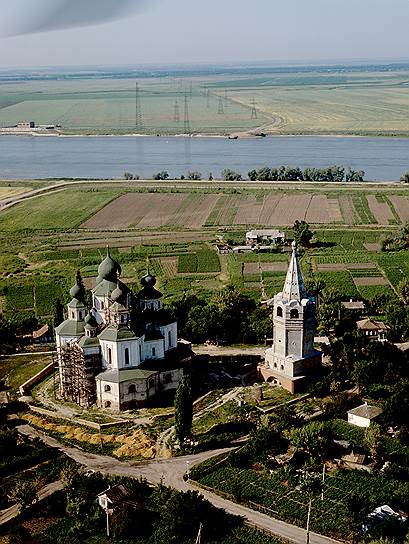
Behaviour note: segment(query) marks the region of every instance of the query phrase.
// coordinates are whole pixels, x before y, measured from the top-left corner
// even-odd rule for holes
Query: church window
[[[106,408],[110,408],[111,406],[111,402],[109,401],[105,401],[104,406]]]
[[[274,368],[277,368],[277,363],[274,363]]]
[[[292,309],[290,313],[290,318],[294,319],[298,319],[299,317],[299,311],[296,309]]]
[[[139,343],[139,355],[141,361],[142,359],[142,347]]]
[[[283,372],[284,368],[284,365],[281,365],[281,369]]]
[[[172,379],[172,375],[170,374],[166,374],[164,377],[164,383],[167,384],[171,383]]]
[[[279,317],[283,317],[283,311],[281,307],[278,307],[277,310],[277,316]]]
[[[154,346],[152,349],[152,357],[155,357],[156,355],[156,349]]]
[[[104,392],[111,392],[111,387],[109,385],[105,385],[104,388]]]
[[[104,309],[104,301],[101,301],[101,309]]]
[[[129,365],[130,363],[129,352],[129,348],[125,348],[125,365]]]
[[[170,330],[168,333],[168,342],[170,348],[172,345],[172,335]]]
[[[132,394],[136,393],[136,386],[134,384],[130,384],[132,385],[129,385],[128,390],[128,394]]]
[[[112,352],[111,348],[108,348],[108,362],[110,366],[112,363]]]

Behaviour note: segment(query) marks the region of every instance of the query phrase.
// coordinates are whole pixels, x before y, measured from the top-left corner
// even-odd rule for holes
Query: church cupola
[[[72,300],[68,305],[68,319],[75,321],[83,321],[85,318],[88,312],[85,302],[85,288],[83,284],[80,272],[77,272],[76,282],[74,286],[70,289],[70,295],[72,296]]]
[[[98,328],[98,324],[95,318],[92,313],[89,313],[86,317],[84,321],[85,323],[85,332],[87,337],[96,337],[97,330]]]
[[[155,286],[157,281],[155,277],[149,273],[144,276],[141,279],[142,290],[138,294],[137,296],[139,304],[139,308],[143,311],[144,310],[152,310],[157,311],[163,309],[163,294],[156,289]]]
[[[99,266],[98,271],[98,276],[96,282],[98,284],[105,280],[115,283],[118,281],[118,277],[120,276],[122,271],[120,265],[110,256],[109,247],[107,250],[107,254],[105,258]]]

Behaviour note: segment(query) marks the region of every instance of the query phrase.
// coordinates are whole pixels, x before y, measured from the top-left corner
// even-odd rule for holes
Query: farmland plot
[[[378,224],[384,225],[388,225],[394,220],[394,216],[388,202],[381,202],[377,199],[375,195],[368,195],[367,198],[370,209],[376,220]]]
[[[89,220],[82,224],[82,228],[104,228],[119,229],[126,228],[132,225],[137,225],[143,227],[159,227],[165,225],[173,216],[173,214],[183,200],[186,199],[186,195],[181,194],[151,193],[130,193],[121,196],[112,202],[101,210]]]
[[[190,200],[183,202],[183,209],[179,208],[174,215],[174,220],[170,219],[168,222],[169,225],[178,225],[187,228],[199,228],[203,226],[212,210],[218,201],[220,195],[216,194],[201,195],[199,194],[193,194],[186,197]]]
[[[270,263],[266,262],[258,263],[255,262],[251,263],[245,263],[244,270],[245,275],[254,274],[258,274],[261,269],[263,273],[268,272],[286,272],[288,267],[287,262],[272,262]]]
[[[406,196],[391,195],[389,198],[396,210],[402,222],[405,223],[409,221],[409,202]]]

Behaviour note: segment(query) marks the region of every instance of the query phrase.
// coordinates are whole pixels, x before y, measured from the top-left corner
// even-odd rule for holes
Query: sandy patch
[[[387,202],[379,202],[374,195],[367,196],[368,205],[378,224],[384,225],[388,225],[390,224],[389,220],[394,220],[394,216],[390,207]]]
[[[367,278],[354,278],[354,282],[356,286],[370,286],[385,285],[389,285],[389,282],[383,277],[369,277]]]

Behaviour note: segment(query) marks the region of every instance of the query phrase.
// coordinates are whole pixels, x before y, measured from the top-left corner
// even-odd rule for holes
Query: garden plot
[[[405,223],[409,221],[409,202],[406,196],[391,195],[389,198],[394,207],[398,214],[402,222]]]
[[[326,263],[318,264],[317,268],[319,272],[332,272],[359,270],[378,270],[374,263],[367,262],[365,263]]]
[[[204,195],[198,194],[190,194],[187,198],[167,222],[168,225],[182,226],[185,228],[200,228],[205,224],[208,217],[219,200],[219,194],[213,194]]]
[[[144,227],[158,227],[163,226],[186,197],[187,196],[182,194],[138,193],[130,193],[119,197],[106,206],[87,221],[81,225],[84,228],[102,228],[119,229],[126,228],[132,225],[136,225]]]
[[[386,278],[380,276],[378,277],[354,277],[354,282],[357,287],[362,286],[370,286],[385,285],[389,285],[389,283],[386,279]]]
[[[378,224],[383,225],[388,225],[395,220],[394,215],[390,207],[388,202],[382,202],[374,195],[367,196],[368,205]]]
[[[275,219],[276,217],[276,211],[281,202],[282,198],[281,196],[276,196],[272,195],[266,197],[262,206],[259,218],[259,224],[264,225],[271,225],[278,224]]]
[[[234,225],[256,225],[260,224],[260,214],[262,210],[262,202],[258,201],[255,196],[247,196],[242,198],[239,204],[237,213],[234,220]]]
[[[162,257],[161,256],[160,261],[164,275],[168,278],[176,277],[178,265],[178,258],[179,257],[176,256],[172,257]]]
[[[306,212],[305,219],[308,223],[323,223],[327,224],[332,222],[335,220],[333,215],[331,213],[328,198],[324,195],[317,195],[313,196]],[[339,210],[339,216],[341,215]]]
[[[343,195],[339,197],[339,201],[341,212],[344,222],[349,225],[354,225],[357,221],[357,216],[355,208],[351,196]]]
[[[313,195],[305,194],[295,195],[284,195],[276,209],[271,219],[271,225],[284,226],[288,226],[293,225],[296,220],[304,220],[308,208]]]
[[[255,274],[259,273],[261,267],[262,272],[286,272],[288,267],[288,262],[275,262],[271,263],[265,262],[259,263],[253,262],[245,263],[244,268],[244,274],[248,275]]]

